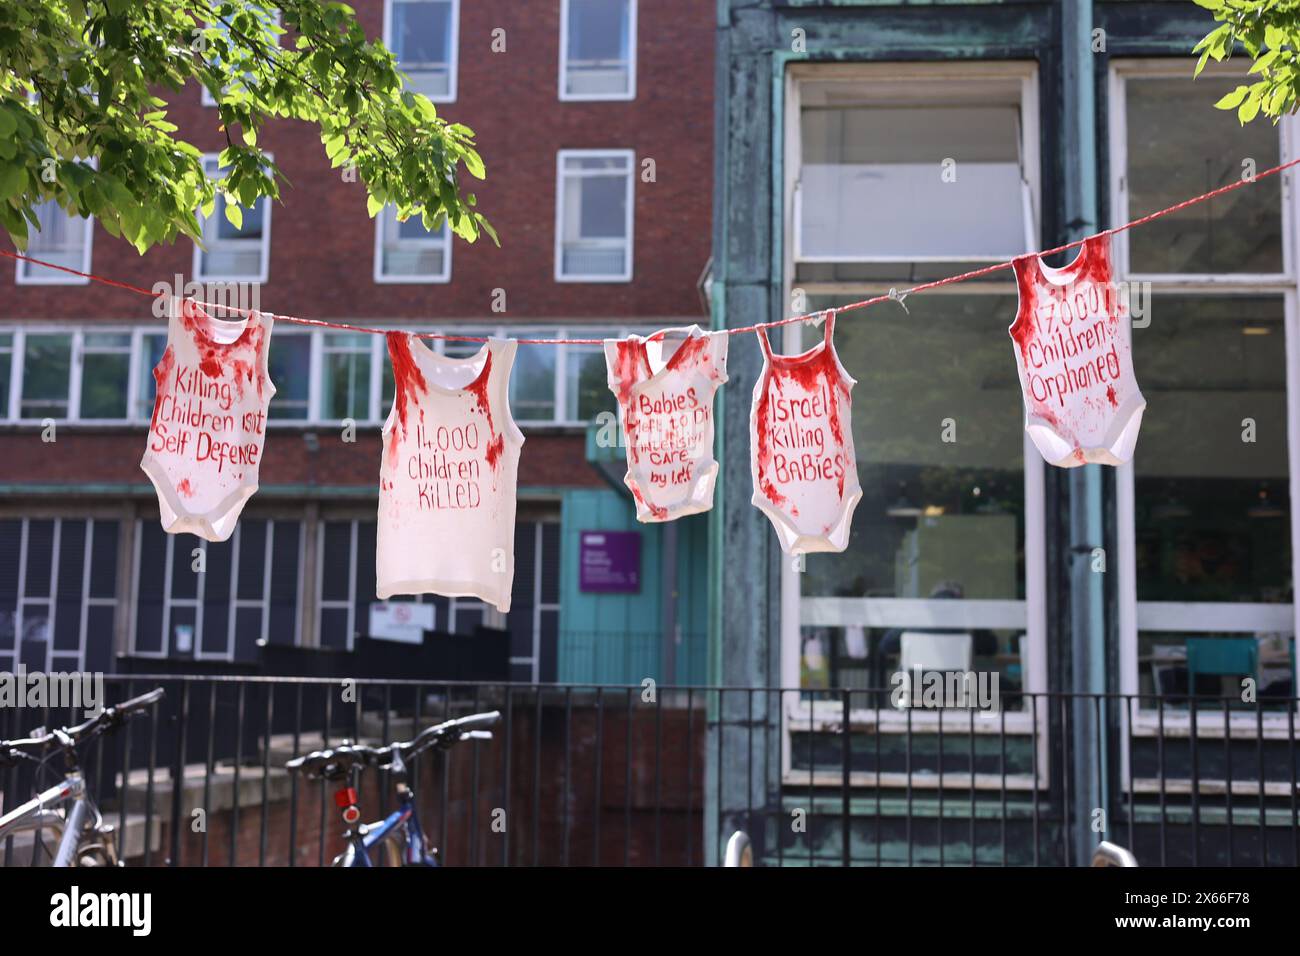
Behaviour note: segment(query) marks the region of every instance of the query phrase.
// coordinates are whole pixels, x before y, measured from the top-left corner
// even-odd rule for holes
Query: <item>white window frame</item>
[[[138,590],[141,574],[141,550],[143,518],[136,519],[131,574],[132,596],[129,629],[132,656],[165,659],[170,657],[170,630],[173,608],[193,608],[195,616],[194,651],[193,660],[235,661],[237,610],[255,609],[260,611],[260,640],[264,645],[269,639],[271,574],[276,523],[280,521],[297,521],[299,525],[299,580],[295,602],[297,623],[294,646],[300,645],[303,594],[302,583],[304,555],[303,536],[306,525],[305,518],[297,516],[283,517],[253,515],[252,520],[263,521],[266,525],[260,598],[239,598],[238,593],[239,567],[243,524],[237,524],[232,537],[229,590],[229,610],[224,651],[203,651],[206,573],[197,574],[196,593],[194,598],[173,598],[173,571],[177,535],[166,535],[160,652],[143,651],[138,648]],[[197,539],[206,561],[207,541]]]
[[[582,94],[568,92],[567,85],[569,60],[568,53],[568,41],[571,0],[562,0],[561,6],[558,87],[559,100],[564,102],[603,101],[631,101],[636,99],[637,71],[637,48],[638,30],[637,26],[638,0],[625,0],[629,8],[628,17],[628,90],[624,93]]]
[[[378,388],[382,387],[382,367],[385,339],[383,335],[368,335],[366,345],[354,347],[329,344],[328,337],[332,335],[346,335],[359,334],[343,331],[313,333],[312,380],[320,384],[313,390],[318,393],[316,401],[311,407],[311,419],[325,424],[344,421],[327,415],[324,376],[324,368],[327,357],[334,354],[353,355],[363,355],[369,358],[369,377],[366,386],[366,413],[354,419],[358,424],[378,422],[379,418],[379,395]]]
[[[829,733],[841,731],[843,715],[840,701],[804,701],[799,691],[802,628],[843,626],[1011,629],[1023,632],[1028,660],[1022,660],[1025,693],[1039,695],[1023,710],[971,715],[967,709],[944,710],[851,708],[849,726],[894,734],[938,732],[959,735],[974,734],[1035,736],[1037,774],[998,774],[975,773],[975,788],[1004,787],[1011,790],[1031,790],[1049,785],[1047,674],[1045,465],[1026,433],[1023,437],[1025,600],[1007,600],[803,597],[800,576],[787,561],[781,561],[781,686],[790,689],[781,708],[783,743],[781,758],[783,781],[808,786],[809,771],[792,769],[791,734],[812,730]],[[795,283],[796,190],[801,166],[800,83],[838,78],[867,82],[919,78],[1010,78],[1020,81],[1021,135],[1031,213],[1040,208],[1038,70],[1034,63],[981,61],[977,63],[792,65],[786,72],[784,126],[784,301],[788,302],[795,285],[814,293],[844,292],[845,288],[819,288],[817,283]],[[875,772],[853,772],[850,784],[865,787],[906,785],[906,776]],[[970,788],[970,773],[951,773],[939,779],[912,775],[912,786]],[[799,353],[802,325],[787,327],[785,352]],[[1015,286],[984,283],[975,293],[1008,294]],[[812,786],[842,786],[842,775],[836,771],[833,779],[812,775]],[[1038,222],[1025,222],[1031,248],[1037,248]],[[877,291],[872,283],[862,283],[862,288]]]
[[[10,374],[7,415],[0,415],[0,422],[38,429],[43,419],[19,417],[24,376],[25,347],[28,335],[66,335],[71,338],[68,389],[68,415],[54,420],[89,428],[145,424],[151,421],[153,404],[140,397],[154,370],[146,358],[145,343],[149,335],[167,339],[167,326],[110,324],[0,324],[0,334],[11,335],[11,345],[0,345],[0,363],[9,363]],[[349,334],[344,331],[289,329],[276,331],[276,342],[288,337],[303,337],[308,343],[308,372],[307,417],[294,419],[274,418],[267,423],[273,429],[335,428],[344,420],[326,416],[323,373],[325,358],[333,352],[369,352],[368,414],[354,419],[359,426],[379,426],[388,412],[382,399],[383,375],[388,353],[385,336],[372,334],[368,346],[352,349],[326,345],[326,335]],[[86,335],[111,334],[129,336],[128,397],[126,417],[115,419],[79,417],[85,367]],[[593,337],[593,328],[600,336],[623,338],[630,334],[649,335],[656,328],[622,325],[615,321],[582,325],[536,327],[531,325],[457,326],[439,329],[411,328],[412,332],[438,332],[467,336],[533,338],[554,336],[561,339]],[[521,419],[521,426],[532,430],[585,428],[591,422],[569,416],[568,402],[568,368],[576,353],[599,354],[600,346],[559,346],[545,346],[555,348],[554,415],[546,419]],[[435,338],[428,343],[436,353],[445,354],[447,341]],[[690,318],[683,318],[679,324],[689,324]]]
[[[316,523],[315,596],[316,605],[314,647],[323,647],[323,612],[328,610],[347,611],[346,651],[353,652],[360,623],[356,616],[357,596],[357,559],[359,540],[358,528],[362,520],[372,523],[374,519],[322,514]],[[348,525],[348,594],[346,598],[323,598],[324,555],[327,524]],[[444,598],[447,603],[447,620],[441,623],[435,614],[434,627],[454,634],[458,610],[482,612],[484,626],[504,626],[504,616],[478,598],[449,596]],[[410,603],[433,605],[433,594],[416,594]],[[390,599],[390,602],[400,603],[400,599]],[[371,603],[390,603],[378,601]]]
[[[59,270],[37,265],[20,260],[15,261],[15,284],[29,286],[89,285],[89,277],[70,274]],[[84,240],[79,271],[86,273],[91,271],[93,252],[94,216],[79,217],[71,216],[63,207],[57,207],[59,214],[66,216],[70,219],[84,221]],[[41,257],[29,248],[28,253],[37,259]],[[32,274],[25,274],[25,266],[30,266]]]
[[[202,271],[204,250],[197,243],[193,243],[192,274],[195,280],[201,282],[255,283],[260,284],[268,281],[271,240],[271,224],[273,203],[269,197],[263,196],[257,201],[265,204],[263,211],[263,234],[260,240],[259,268],[257,275],[232,275],[210,274]],[[214,180],[220,177],[219,153],[204,153],[203,158],[205,172]],[[205,216],[199,212],[200,231],[202,235],[206,229],[209,220],[217,219],[218,213],[215,204],[212,216]],[[251,240],[219,240],[224,246],[239,243],[251,243]],[[205,240],[209,245],[209,252],[214,251],[213,244],[216,240],[208,240],[205,234]],[[214,171],[209,173],[207,167],[208,163],[214,164]],[[273,154],[266,153],[267,158],[273,160]]]
[[[130,391],[137,352],[134,330],[128,327],[99,328],[91,326],[81,328],[75,333],[73,347],[72,377],[76,383],[74,388],[77,398],[77,407],[69,409],[69,421],[88,422],[99,424],[128,424],[132,419],[132,406],[134,402],[134,393]],[[80,406],[84,394],[85,362],[87,354],[123,354],[127,355],[127,386],[128,392],[124,417],[117,418],[83,418]],[[127,345],[108,347],[87,345],[86,338],[91,335],[121,335],[127,337]]]
[[[624,283],[632,281],[634,270],[634,239],[636,162],[634,149],[562,149],[557,152],[556,173],[554,275],[555,282],[609,283]],[[563,270],[564,242],[564,186],[568,177],[584,178],[611,175],[607,170],[565,172],[565,161],[571,158],[622,158],[627,160],[626,204],[627,220],[623,271],[619,274],[599,275],[565,274]],[[615,244],[614,239],[604,242],[612,248]]]
[[[89,609],[96,606],[116,607],[116,597],[90,597],[90,578],[92,565],[94,524],[107,519],[90,516],[50,517],[13,517],[21,522],[16,605],[14,622],[15,642],[12,653],[15,663],[19,658],[23,636],[25,606],[29,604],[39,606],[48,605],[48,639],[46,643],[46,657],[41,669],[47,673],[65,669],[61,661],[57,669],[54,660],[55,656],[65,659],[75,655],[77,664],[72,670],[85,671]],[[58,593],[62,526],[66,522],[84,522],[85,528],[81,594],[79,605],[79,644],[77,650],[55,649],[54,638],[58,605]],[[30,522],[48,519],[54,523],[51,554],[50,587],[48,596],[27,596],[25,592],[29,557],[28,549]]]
[[[396,235],[399,225],[395,213],[395,207],[388,205],[375,217],[375,231],[373,279],[376,284],[445,284],[451,281],[453,237],[448,218],[444,217],[440,237],[430,233],[430,238],[404,239]],[[405,274],[388,274],[383,271],[383,252],[386,245],[420,247],[441,247],[443,251],[442,268],[439,273]]]
[[[1291,631],[1294,640],[1300,643],[1300,601],[1290,605],[1205,602],[1138,602],[1137,597],[1135,524],[1136,504],[1134,464],[1130,462],[1116,469],[1116,504],[1120,693],[1135,696],[1140,691],[1138,631],[1203,632]],[[1232,294],[1272,295],[1283,298],[1285,345],[1288,369],[1286,402],[1289,487],[1292,503],[1300,499],[1300,373],[1300,323],[1297,318],[1297,283],[1295,225],[1300,220],[1293,171],[1281,173],[1283,265],[1286,272],[1279,274],[1129,274],[1128,233],[1116,234],[1115,264],[1118,279],[1151,282],[1155,291],[1178,294],[1215,293],[1220,297]],[[1108,79],[1111,223],[1129,222],[1127,179],[1127,82],[1134,78],[1186,76],[1174,61],[1135,58],[1112,61]],[[1259,718],[1251,712],[1228,715],[1227,731],[1233,739],[1254,739],[1262,725],[1264,738],[1287,734],[1288,718],[1286,711],[1271,711]],[[1160,732],[1162,718],[1159,708],[1142,705],[1126,716],[1134,737],[1154,736]],[[1222,738],[1226,728],[1222,711],[1196,711],[1197,737]],[[1294,157],[1298,124],[1288,115],[1279,123],[1280,163]],[[1191,713],[1165,708],[1163,714],[1163,732],[1188,735],[1191,728]],[[1292,576],[1300,572],[1300,517],[1291,514]],[[1121,754],[1123,786],[1128,787],[1129,749],[1126,733]],[[1207,72],[1228,72],[1211,64]]]
[[[460,0],[449,0],[450,6],[448,33],[448,90],[447,95],[427,98],[434,103],[454,103],[457,97],[458,87]],[[419,0],[384,0],[383,25],[384,45],[392,52],[393,47],[392,26],[392,9],[394,3],[407,2],[419,2]],[[407,72],[399,60],[398,66],[399,72]]]

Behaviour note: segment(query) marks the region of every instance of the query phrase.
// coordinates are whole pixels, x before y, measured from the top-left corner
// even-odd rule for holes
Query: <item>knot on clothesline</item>
[[[805,323],[814,327],[819,327],[837,310],[831,309],[826,309],[807,315],[804,319]]]
[[[900,293],[896,287],[891,287],[888,291],[887,295],[889,299],[895,301],[903,308],[904,312],[910,316],[910,311],[905,304],[905,300],[909,293],[905,292]]]

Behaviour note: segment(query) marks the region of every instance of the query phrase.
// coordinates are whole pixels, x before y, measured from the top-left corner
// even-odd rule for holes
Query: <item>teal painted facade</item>
[[[558,651],[558,680],[563,683],[637,684],[647,678],[674,685],[698,685],[707,678],[707,516],[700,515],[677,520],[676,525],[678,609],[672,673],[665,673],[665,635],[664,548],[667,535],[662,525],[638,524],[631,497],[612,488],[566,490],[562,496],[560,636]],[[590,594],[581,592],[579,569],[581,532],[590,531],[638,531],[641,535],[641,588],[635,594]]]

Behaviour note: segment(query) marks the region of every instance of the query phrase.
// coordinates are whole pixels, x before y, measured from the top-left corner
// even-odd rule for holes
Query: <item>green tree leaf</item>
[[[0,4],[0,193],[6,194],[0,224],[15,242],[25,242],[35,207],[51,198],[74,214],[93,213],[110,233],[123,235],[141,250],[181,235],[198,237],[196,211],[211,214],[216,189],[227,191],[244,207],[279,197],[283,176],[262,150],[266,122],[291,119],[318,127],[329,162],[356,166],[372,216],[388,202],[421,216],[451,215],[458,235],[470,241],[489,229],[482,217],[461,214],[460,177],[486,175],[469,128],[446,120],[426,97],[406,92],[392,52],[360,27],[350,6],[318,0],[25,0]],[[197,85],[215,92],[220,104],[215,115],[227,141],[216,176],[206,175],[201,153],[166,117],[173,96],[195,97]],[[99,171],[86,183],[65,176],[63,170],[92,159]],[[56,159],[59,175],[50,183],[37,175],[41,158]],[[227,217],[241,216],[234,202],[227,205]]]

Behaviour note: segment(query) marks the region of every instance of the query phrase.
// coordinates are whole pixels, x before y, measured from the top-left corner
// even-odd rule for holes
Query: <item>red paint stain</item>
[[[1107,398],[1112,407],[1117,407],[1118,405],[1116,393],[1112,384],[1107,384],[1106,395]]]
[[[180,481],[177,486],[177,491],[184,496],[191,499],[195,493],[193,488],[188,478],[187,478]]]
[[[503,448],[503,435],[498,435],[489,442],[486,448],[486,460],[489,466],[495,470],[498,465]]]
[[[756,413],[756,440],[760,489],[775,506],[785,505],[787,499],[777,489],[767,472],[772,462],[772,452],[769,446],[768,425],[770,421],[769,408],[773,387],[777,396],[784,395],[784,382],[792,382],[807,395],[815,394],[825,386],[828,402],[828,422],[836,449],[843,454],[846,450],[840,402],[851,403],[850,389],[841,377],[832,344],[833,319],[829,319],[824,340],[803,353],[791,357],[773,354],[764,336],[762,343],[768,366],[763,374],[767,377]],[[837,477],[837,493],[843,498],[847,468]],[[798,517],[797,508],[791,508],[792,515]]]
[[[495,470],[499,461],[500,453],[504,437],[496,435],[488,391],[492,365],[492,353],[489,346],[483,366],[473,382],[466,386],[465,391],[474,398],[477,408],[486,418],[490,437],[485,454],[487,464]]]
[[[394,377],[394,408],[403,439],[407,432],[410,403],[416,399],[417,394],[428,394],[428,384],[410,349],[410,337],[407,333],[389,331],[386,336]],[[389,447],[390,464],[395,464],[398,456],[398,441],[394,440]]]
[[[151,420],[150,432],[155,431],[161,404],[164,397],[169,394],[170,384],[170,377],[175,365],[175,356],[172,345],[167,345],[153,373],[156,384],[156,393],[155,404]]]

